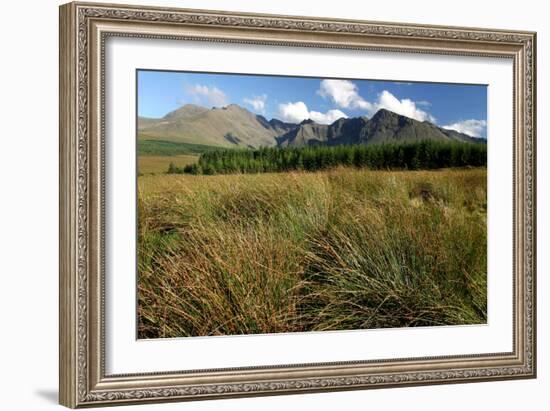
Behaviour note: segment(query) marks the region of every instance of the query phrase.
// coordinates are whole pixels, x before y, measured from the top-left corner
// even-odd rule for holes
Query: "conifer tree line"
[[[211,175],[218,174],[279,172],[300,170],[309,171],[325,170],[339,166],[344,166],[374,169],[398,169],[412,170],[470,166],[474,167],[487,166],[487,145],[480,143],[441,142],[426,140],[425,141],[406,143],[392,143],[365,145],[314,146],[283,148],[262,148],[253,150],[237,149],[221,149],[201,154],[197,163],[180,168],[171,163],[168,170],[169,175],[182,173]]]

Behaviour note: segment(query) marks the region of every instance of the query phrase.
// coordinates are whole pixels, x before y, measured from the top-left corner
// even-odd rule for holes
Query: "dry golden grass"
[[[373,171],[341,168],[324,172],[210,176],[172,175],[143,176],[139,178],[138,283],[139,338],[265,333],[433,325],[486,323],[486,169],[424,171]]]
[[[171,162],[173,163],[178,167],[182,168],[189,164],[192,164],[198,161],[198,155],[185,155],[163,156],[148,155],[146,156],[138,156],[138,173],[143,174],[161,174],[166,173]]]

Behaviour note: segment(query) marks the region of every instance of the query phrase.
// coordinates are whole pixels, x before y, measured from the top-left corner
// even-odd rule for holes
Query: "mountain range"
[[[138,117],[138,139],[157,140],[223,147],[257,148],[262,147],[298,147],[318,144],[329,145],[352,144],[366,144],[428,140],[456,142],[476,142],[485,143],[485,139],[477,138],[452,130],[441,128],[430,122],[416,120],[382,108],[370,118],[365,117],[341,118],[330,124],[320,124],[308,119],[298,124],[285,122],[277,119],[268,120],[263,116],[255,114],[236,104],[232,104],[220,108],[214,107],[210,109],[192,104],[187,104],[158,119]]]

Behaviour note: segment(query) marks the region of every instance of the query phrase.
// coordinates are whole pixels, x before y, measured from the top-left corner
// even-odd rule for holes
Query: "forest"
[[[166,173],[170,174],[192,174],[196,175],[239,174],[296,171],[312,171],[325,170],[340,166],[363,168],[375,170],[419,170],[464,167],[485,167],[487,163],[487,145],[483,143],[465,143],[424,140],[419,142],[391,143],[365,145],[361,144],[332,146],[316,145],[301,147],[247,149],[222,149],[203,152],[196,163],[178,167],[171,162]]]

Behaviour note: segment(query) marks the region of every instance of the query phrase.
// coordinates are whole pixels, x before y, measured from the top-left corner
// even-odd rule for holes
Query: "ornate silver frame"
[[[83,3],[70,3],[60,7],[60,403],[70,408],[174,400],[191,400],[273,394],[281,394],[524,378],[536,377],[535,283],[536,259],[535,169],[536,33],[526,32],[297,17]],[[411,53],[426,53],[499,57],[513,60],[514,68],[514,293],[514,348],[512,352],[470,356],[423,358],[345,363],[309,364],[192,372],[154,373],[135,375],[106,375],[104,370],[103,263],[103,207],[103,149],[104,43],[108,36],[121,36],[296,46],[383,50]]]

